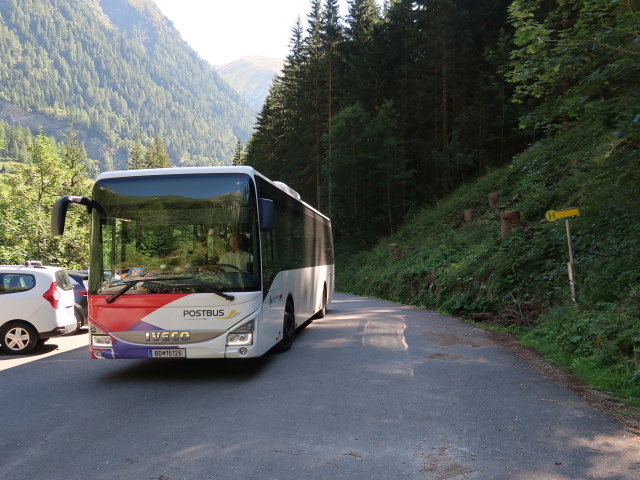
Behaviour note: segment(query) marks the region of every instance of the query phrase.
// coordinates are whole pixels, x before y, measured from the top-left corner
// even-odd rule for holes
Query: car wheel
[[[16,355],[29,353],[37,345],[38,337],[36,330],[31,326],[25,323],[13,323],[3,326],[0,330],[1,349],[7,353]]]

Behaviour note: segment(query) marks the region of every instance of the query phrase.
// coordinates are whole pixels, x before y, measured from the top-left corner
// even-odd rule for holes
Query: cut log
[[[464,221],[465,223],[469,223],[473,220],[474,210],[472,209],[466,209],[464,212]]]
[[[520,212],[516,210],[514,211],[506,211],[500,213],[501,230],[501,234],[503,239],[507,239],[510,235],[513,228],[520,225]]]

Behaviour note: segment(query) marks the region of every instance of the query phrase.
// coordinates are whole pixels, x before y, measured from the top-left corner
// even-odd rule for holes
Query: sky
[[[257,55],[284,59],[288,55],[292,29],[299,15],[306,27],[306,19],[310,9],[311,0],[153,0],[165,16],[170,19],[181,34],[183,39],[203,58],[213,65],[221,66],[243,57]],[[340,13],[343,18],[347,15],[347,0],[339,0]]]

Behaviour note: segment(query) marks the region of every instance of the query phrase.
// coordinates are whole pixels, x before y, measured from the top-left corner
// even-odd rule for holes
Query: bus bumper
[[[226,346],[227,333],[218,338],[198,344],[181,345],[177,344],[167,345],[143,345],[128,343],[113,338],[111,347],[105,348],[90,346],[90,354],[92,359],[171,359],[218,358],[255,358],[263,355],[266,351],[255,344],[243,346]]]

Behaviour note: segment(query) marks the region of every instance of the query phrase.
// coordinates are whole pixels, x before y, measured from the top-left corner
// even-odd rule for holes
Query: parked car
[[[30,352],[35,346],[51,337],[70,333],[78,326],[74,313],[74,303],[73,288],[70,277],[63,268],[38,265],[35,261],[29,265],[0,265],[0,348],[5,352],[11,354],[22,354]]]
[[[77,323],[77,327],[74,332],[78,330],[88,323],[88,313],[87,290],[88,271],[84,270],[68,270],[67,272],[71,280],[73,286],[75,306],[74,307],[74,312]]]

